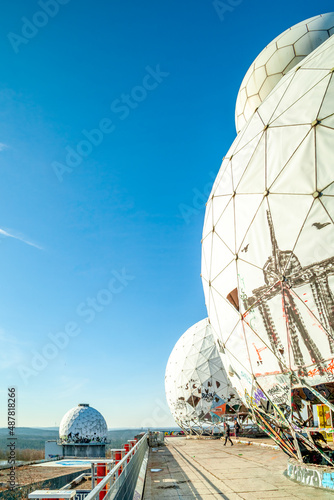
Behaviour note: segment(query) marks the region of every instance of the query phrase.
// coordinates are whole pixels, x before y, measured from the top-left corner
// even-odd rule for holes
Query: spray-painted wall
[[[290,458],[288,462],[287,474],[290,478],[305,485],[321,488],[329,489],[334,490],[334,472],[333,468],[317,466],[306,465],[302,465]]]

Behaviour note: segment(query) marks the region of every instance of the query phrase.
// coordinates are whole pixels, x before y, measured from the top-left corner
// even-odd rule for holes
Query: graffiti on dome
[[[245,309],[250,310],[258,309],[265,327],[269,340],[271,349],[276,356],[281,372],[286,371],[285,350],[271,313],[269,305],[271,299],[280,294],[282,298],[282,303],[288,326],[293,356],[298,369],[298,375],[305,377],[311,377],[318,374],[322,376],[326,375],[328,379],[332,379],[332,367],[326,367],[324,360],[316,343],[307,328],[296,303],[296,297],[293,289],[309,283],[319,315],[325,327],[323,330],[327,335],[330,351],[334,355],[334,297],[329,285],[328,277],[334,274],[334,257],[307,266],[303,268],[295,254],[291,251],[283,251],[279,249],[270,212],[267,210],[267,219],[270,232],[272,248],[272,254],[267,260],[263,268],[265,285],[253,290],[253,296],[247,297],[244,293],[242,297]],[[300,344],[301,339],[315,366],[313,370],[306,370],[303,350]],[[260,349],[254,345],[259,359],[258,365],[262,363]]]

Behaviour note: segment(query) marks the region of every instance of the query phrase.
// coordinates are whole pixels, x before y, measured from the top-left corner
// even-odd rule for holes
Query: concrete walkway
[[[144,496],[144,500],[185,499],[196,498],[206,500],[220,499],[231,500],[241,499],[246,500],[292,499],[305,500],[309,499],[334,500],[334,492],[303,486],[293,482],[283,475],[287,465],[287,457],[283,452],[261,447],[239,444],[224,446],[222,440],[197,440],[182,438],[166,438],[166,446],[150,451]]]

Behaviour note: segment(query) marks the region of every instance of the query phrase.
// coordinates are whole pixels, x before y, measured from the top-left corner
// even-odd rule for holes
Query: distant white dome
[[[325,41],[334,33],[334,12],[316,16],[301,22],[290,28],[277,37],[262,51],[249,68],[242,82],[237,98],[235,115],[236,127],[238,134],[258,107],[269,94],[285,74]]]
[[[80,442],[95,441],[102,442],[106,440],[107,436],[107,424],[100,412],[86,404],[80,404],[68,411],[64,416],[61,421],[59,429],[59,435],[61,440]]]
[[[224,368],[213,336],[208,317],[189,328],[180,338],[176,344],[169,358],[166,369],[165,382],[166,398],[173,417],[179,426],[187,432],[189,429],[200,434],[205,430],[210,430],[221,425],[225,416],[230,415],[235,415],[239,408],[241,402],[228,377]]]

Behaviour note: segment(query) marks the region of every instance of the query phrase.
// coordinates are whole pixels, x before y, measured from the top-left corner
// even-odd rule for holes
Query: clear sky
[[[219,10],[211,0],[111,0],[80,1],[76,0],[4,0],[1,5],[0,28],[1,58],[0,98],[0,407],[0,426],[6,426],[7,387],[17,387],[17,426],[57,426],[65,412],[78,403],[89,403],[104,414],[109,427],[173,425],[174,421],[167,410],[164,391],[164,373],[169,354],[182,332],[207,315],[200,278],[201,235],[205,202],[222,159],[235,136],[234,113],[236,96],[244,74],[255,57],[275,36],[303,19],[333,10],[331,1],[221,0]]]

